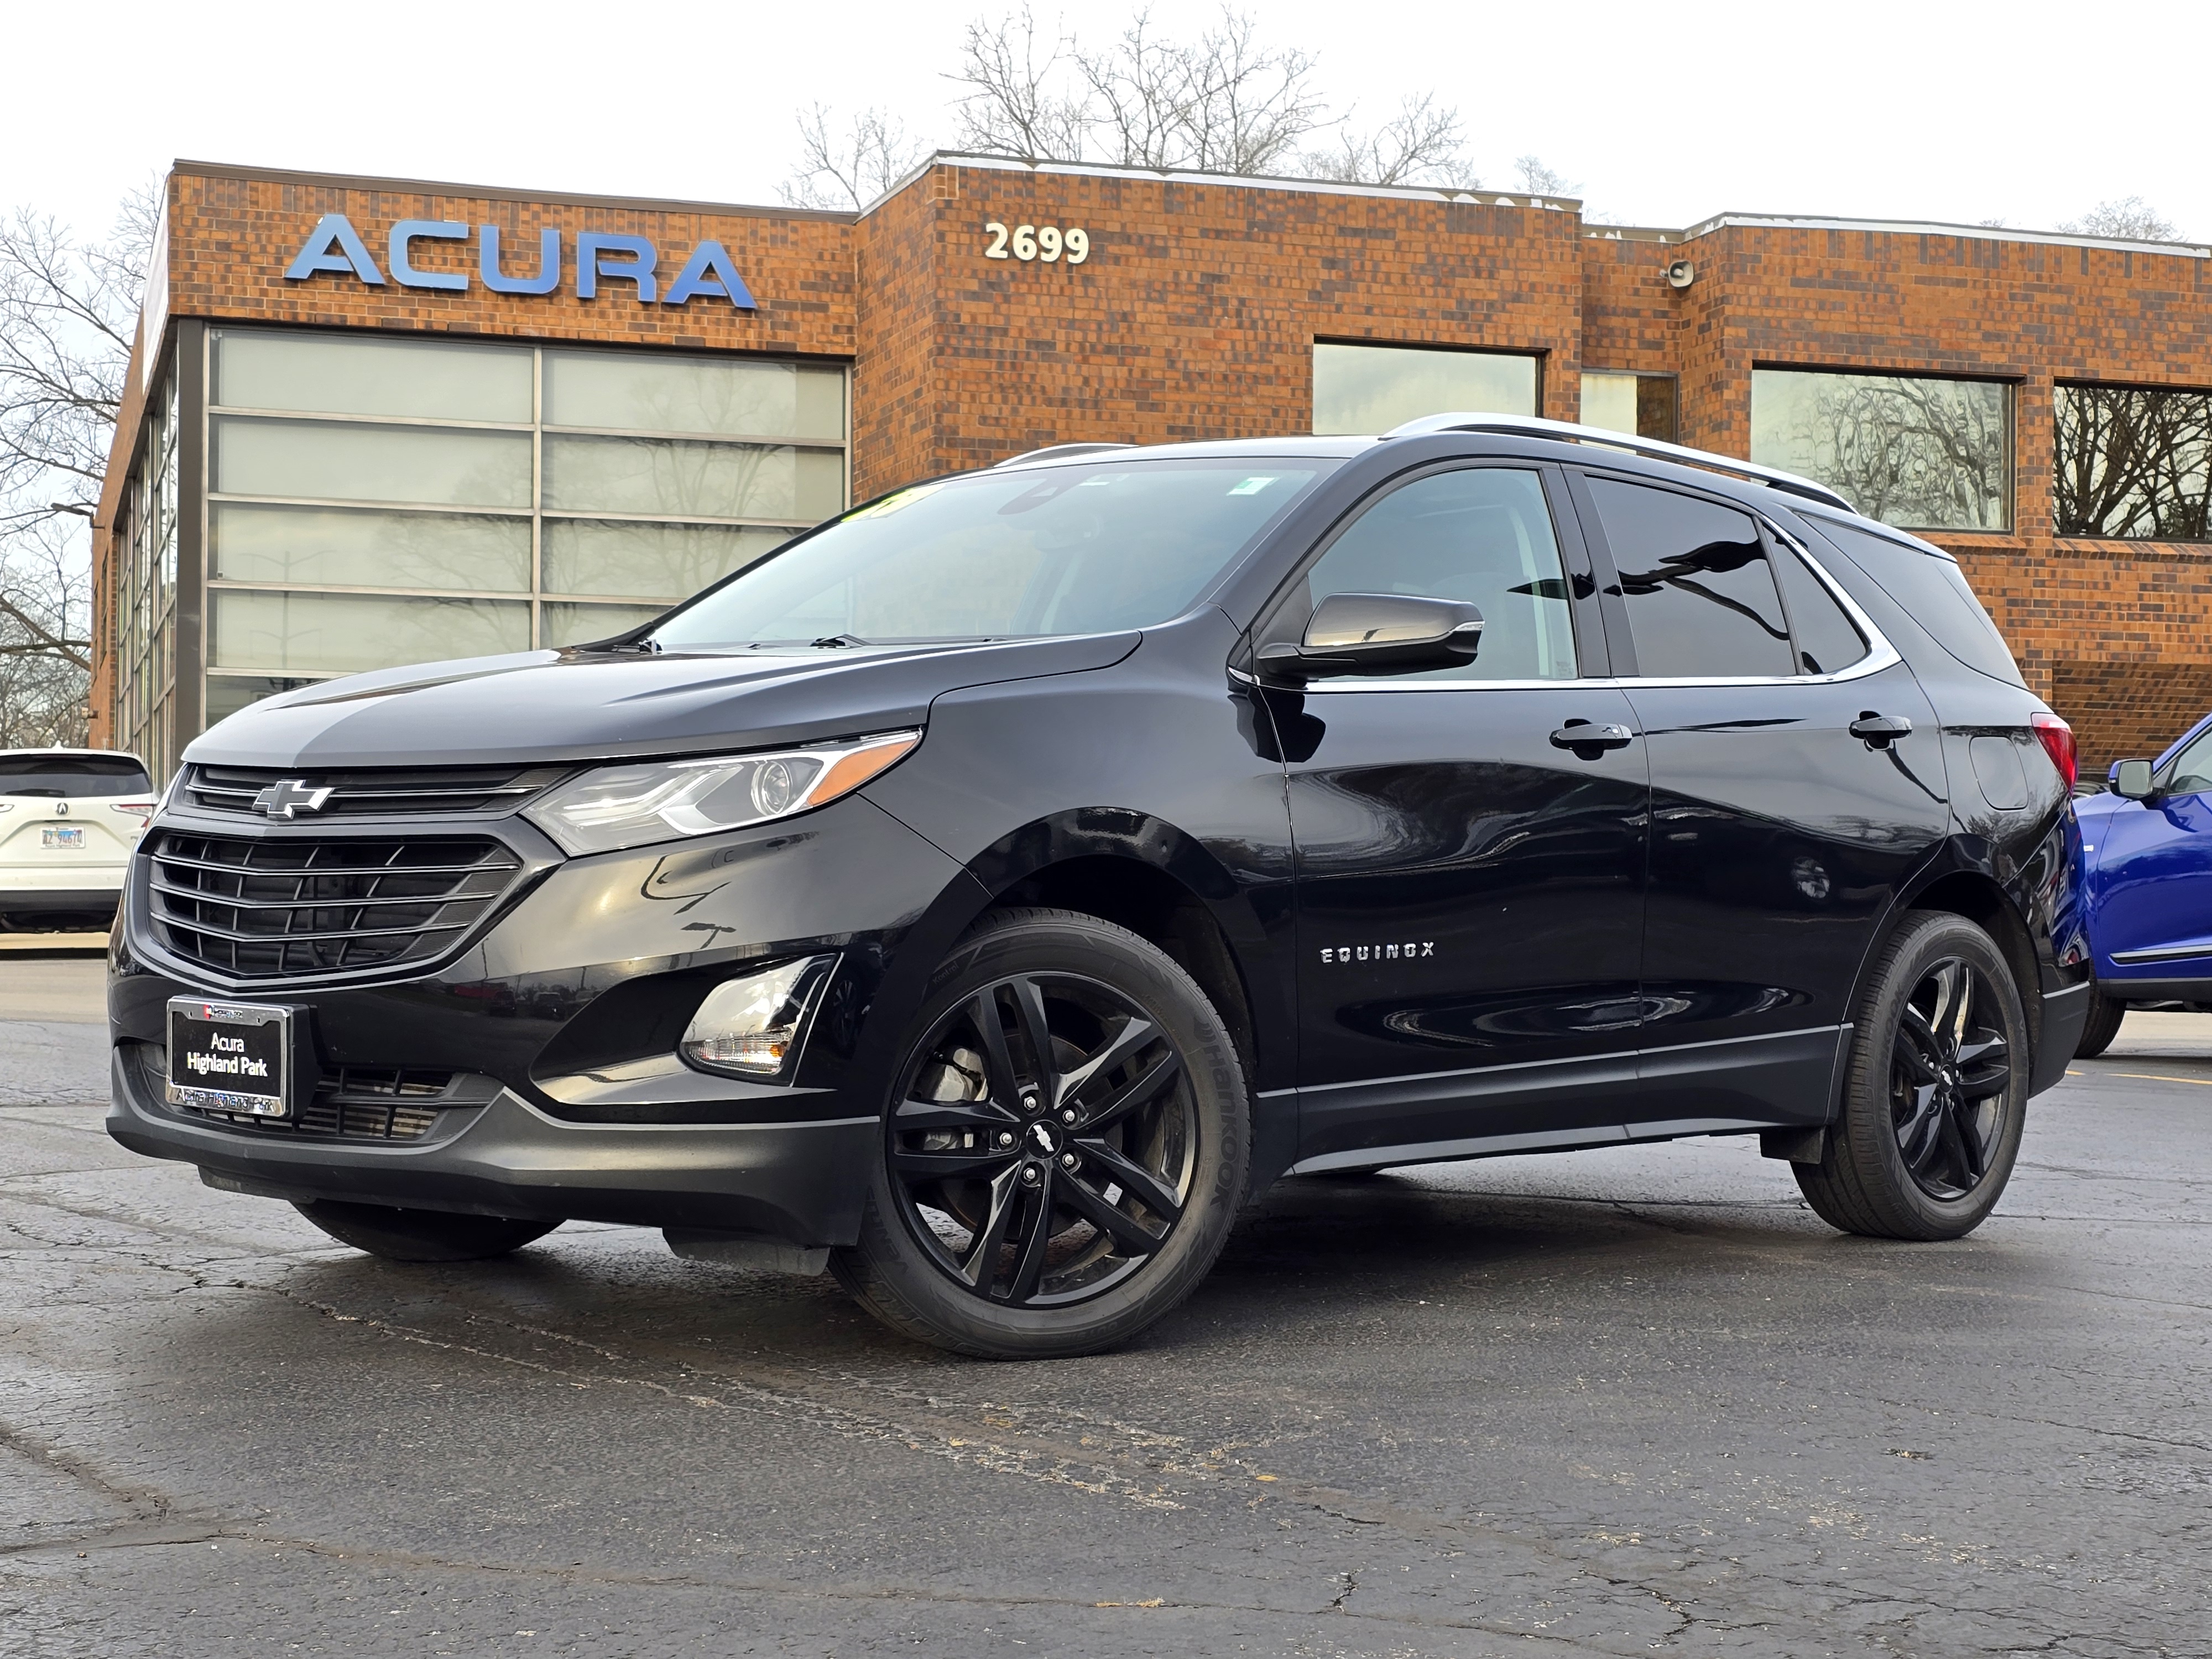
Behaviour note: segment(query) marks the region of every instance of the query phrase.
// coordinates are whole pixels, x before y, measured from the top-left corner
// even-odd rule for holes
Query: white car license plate
[[[42,827],[40,832],[40,844],[43,848],[82,848],[84,831],[81,827]]]
[[[169,1002],[169,1071],[166,1095],[170,1103],[258,1117],[280,1118],[289,1115],[293,1009],[178,997]]]

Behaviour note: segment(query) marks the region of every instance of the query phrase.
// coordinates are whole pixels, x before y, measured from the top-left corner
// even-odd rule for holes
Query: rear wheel
[[[940,968],[896,1078],[859,1245],[834,1254],[832,1269],[858,1300],[896,1330],[958,1352],[997,1358],[1060,1357],[1097,1351],[1134,1334],[1178,1304],[1208,1271],[1226,1238],[1246,1182],[1249,1132],[1244,1081],[1227,1028],[1194,981],[1165,954],[1128,931],[1079,913],[1024,908],[997,913],[980,923]]]
[[[2104,1053],[2117,1036],[2126,1011],[2125,1005],[2104,994],[2093,982],[2090,993],[2088,1014],[2074,1052],[2076,1058],[2093,1058]]]
[[[315,1200],[294,1206],[311,1223],[338,1241],[385,1259],[413,1262],[479,1261],[506,1255],[536,1240],[561,1224],[558,1221],[496,1217]]]
[[[1989,935],[1960,916],[1931,914],[1914,917],[1883,947],[1860,999],[1842,1112],[1829,1131],[1821,1163],[1792,1164],[1808,1202],[1826,1220],[1842,1230],[1869,1236],[1914,1240],[1954,1239],[1972,1231],[1993,1208],[2009,1178],[2023,1130],[2032,1059],[2021,997],[2008,963]]]

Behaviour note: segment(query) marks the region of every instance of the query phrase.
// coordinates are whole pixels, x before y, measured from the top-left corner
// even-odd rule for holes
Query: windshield
[[[126,757],[33,755],[0,757],[0,795],[71,798],[149,794],[152,787],[146,772],[137,762]]]
[[[908,488],[865,507],[750,568],[653,630],[649,640],[666,650],[697,650],[783,643],[865,644],[1086,634],[1156,625],[1178,615],[1335,462],[1302,457],[1293,459],[1126,460],[978,474]]]

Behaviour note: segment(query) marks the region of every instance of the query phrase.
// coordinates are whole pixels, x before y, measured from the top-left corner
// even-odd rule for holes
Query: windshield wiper
[[[869,646],[871,641],[849,633],[842,633],[817,638],[809,642],[812,648],[830,649],[848,648]]]

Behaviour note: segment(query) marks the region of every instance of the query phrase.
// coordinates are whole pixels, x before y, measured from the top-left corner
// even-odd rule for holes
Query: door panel
[[[1650,875],[1643,957],[1649,1087],[1637,1110],[1644,1121],[1705,1118],[1818,1121],[1826,1118],[1825,1066],[1875,927],[1897,890],[1939,842],[1948,821],[1935,718],[1908,668],[1898,662],[1874,675],[1831,684],[1810,680],[1757,688],[1632,686],[1629,694],[1645,732],[1654,781]],[[1877,749],[1850,734],[1850,724],[1869,711],[1911,720],[1914,733]],[[1747,1050],[1729,1056],[1657,1052],[1722,1042]]]
[[[1577,752],[1553,746],[1549,735],[1573,720],[1634,729],[1628,698],[1608,686],[1570,685],[1547,689],[1357,690],[1304,697],[1311,749],[1288,769],[1297,871],[1302,1135],[1306,1158],[1431,1142],[1584,1128],[1614,1139],[1633,1073],[1648,787],[1642,743]]]
[[[2094,943],[2101,958],[2098,972],[2122,977],[2157,979],[2200,977],[2212,957],[2212,794],[2192,792],[2160,796],[2151,803],[2122,805],[2091,822],[2096,843]]]

